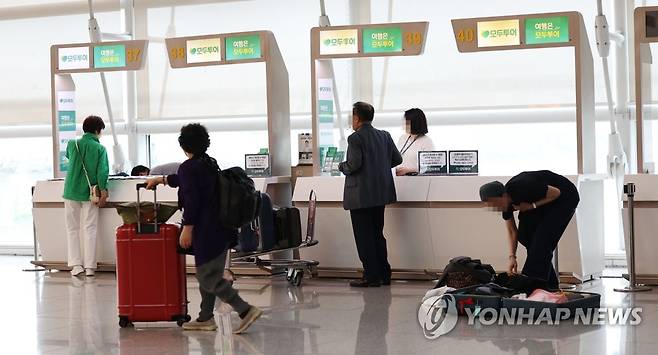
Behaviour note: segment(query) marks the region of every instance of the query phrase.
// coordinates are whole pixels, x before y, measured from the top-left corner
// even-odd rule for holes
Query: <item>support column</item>
[[[613,27],[612,32],[619,33],[624,37],[624,42],[613,44],[613,49],[615,61],[614,73],[615,79],[614,96],[614,100],[616,104],[615,111],[618,130],[627,159],[629,166],[629,171],[632,171],[632,165],[635,160],[634,147],[634,143],[631,137],[631,116],[628,104],[629,100],[629,83],[630,81],[628,64],[632,57],[632,50],[629,50],[629,44],[633,42],[633,31],[629,29],[628,24],[633,22],[628,19],[633,16],[633,1],[628,0],[624,1],[612,1]],[[629,4],[631,8],[629,12]]]
[[[128,164],[123,169],[128,170],[133,166],[137,165],[140,159],[139,154],[139,145],[136,128],[137,105],[136,88],[136,73],[133,71],[127,71],[123,73],[123,115],[126,125],[126,132],[128,139]],[[121,32],[128,34],[131,40],[135,40],[135,35],[134,0],[120,0],[121,28]]]
[[[134,163],[145,165],[152,167],[150,161],[150,150],[149,141],[146,134],[138,132],[136,126],[136,122],[137,118],[151,118],[150,103],[150,88],[148,55],[145,59],[144,69],[134,72],[135,76],[135,86],[136,90],[135,95],[136,114],[133,124],[135,134],[137,154],[137,159]],[[135,24],[133,33],[135,38],[148,38],[148,24],[147,9],[146,5],[137,2],[133,10]],[[166,54],[166,48],[163,41],[162,45],[164,53]]]
[[[373,103],[373,87],[372,62],[372,58],[361,58],[359,59],[352,59],[352,90],[350,102],[345,104],[343,109],[350,109],[353,102],[358,101]],[[351,0],[349,4],[350,16],[350,24],[371,24],[371,0]]]

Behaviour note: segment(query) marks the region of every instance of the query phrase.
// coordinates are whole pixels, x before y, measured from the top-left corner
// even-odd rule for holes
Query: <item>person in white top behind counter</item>
[[[428,136],[427,120],[423,111],[418,108],[412,108],[404,112],[405,132],[399,139],[397,145],[404,162],[396,168],[396,175],[401,176],[409,174],[418,173],[418,152],[423,151],[431,151],[435,150],[433,140]]]

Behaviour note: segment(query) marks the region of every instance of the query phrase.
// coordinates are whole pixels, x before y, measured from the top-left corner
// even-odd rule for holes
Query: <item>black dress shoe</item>
[[[391,284],[391,280],[389,279],[382,281],[382,285],[386,286],[390,286]]]
[[[362,280],[353,280],[348,284],[352,287],[379,287],[381,286],[381,282],[377,281],[369,281],[365,279],[360,279]]]

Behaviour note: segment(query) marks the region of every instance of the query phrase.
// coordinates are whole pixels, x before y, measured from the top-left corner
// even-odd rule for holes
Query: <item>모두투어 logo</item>
[[[64,55],[61,57],[61,61],[64,62],[75,62],[88,61],[88,56],[86,55],[80,54],[82,55]]]
[[[221,43],[219,37],[211,37],[213,38],[195,39],[186,41],[187,61],[189,63],[196,63],[217,62],[221,61]]]
[[[217,46],[208,46],[210,47],[205,47],[191,48],[190,53],[190,54],[195,55],[201,55],[215,53],[219,53],[219,47]]]
[[[85,69],[89,68],[90,62],[90,55],[88,46],[81,47],[63,47],[57,49],[58,53],[57,57],[58,59],[58,70],[68,70]]]
[[[518,30],[514,28],[510,28],[508,29],[490,30],[486,30],[482,32],[482,36],[483,38],[487,38],[492,37],[490,38],[507,37],[511,36],[515,37],[518,36]]]
[[[355,29],[347,29],[343,30],[332,30],[320,31],[320,54],[326,55],[329,54],[354,54],[358,53],[358,31]]]
[[[477,23],[478,43],[478,47],[490,47],[499,46],[520,45],[520,40],[519,19],[511,19],[509,20],[481,21]]]

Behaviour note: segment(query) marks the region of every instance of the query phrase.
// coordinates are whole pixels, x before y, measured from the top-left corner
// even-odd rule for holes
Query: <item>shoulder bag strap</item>
[[[85,165],[84,160],[79,148],[78,144],[78,140],[75,141],[76,149],[80,158],[85,176],[88,183],[88,185],[91,192],[92,187],[87,170]]]

